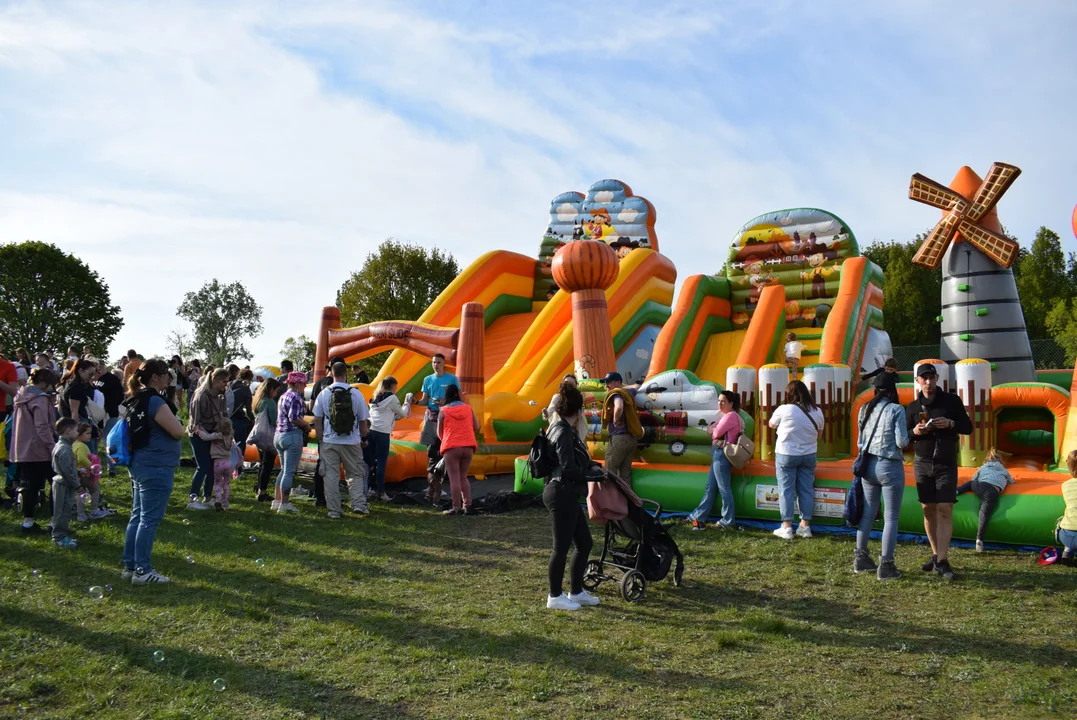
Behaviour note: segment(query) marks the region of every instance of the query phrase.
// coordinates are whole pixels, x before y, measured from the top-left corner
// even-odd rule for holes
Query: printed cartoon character
[[[825,253],[817,252],[808,257],[808,261],[812,269],[801,273],[801,279],[811,279],[811,299],[827,298],[825,282],[827,278],[835,272],[834,267],[828,268],[824,265],[826,258]]]
[[[744,267],[744,275],[740,281],[742,285],[746,282],[750,284],[749,296],[746,301],[746,307],[750,309],[757,305],[763,288],[776,283],[777,279],[774,273],[765,267],[764,263],[760,258],[753,256],[746,261]]]
[[[596,365],[596,361],[594,357],[590,355],[585,355],[574,361],[574,373],[578,381],[581,382],[594,376]]]
[[[617,233],[613,227],[609,212],[604,208],[601,207],[590,210],[591,219],[584,223],[585,237],[594,240],[600,240],[609,243],[617,237]]]
[[[747,312],[733,312],[732,321],[735,326],[741,326],[746,325],[749,321],[749,316]]]

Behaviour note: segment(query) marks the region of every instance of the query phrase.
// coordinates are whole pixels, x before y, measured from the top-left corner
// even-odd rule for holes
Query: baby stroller
[[[588,591],[594,591],[602,582],[617,580],[614,576],[607,574],[607,566],[621,571],[620,587],[622,596],[627,602],[638,602],[645,594],[647,583],[661,581],[666,577],[675,558],[673,582],[676,587],[681,585],[684,567],[683,558],[676,543],[668,532],[668,526],[661,524],[661,504],[655,501],[636,497],[624,481],[609,474],[607,481],[613,481],[615,487],[629,498],[627,516],[622,519],[609,521],[605,527],[605,536],[601,557],[597,560],[590,560],[584,575],[583,586]]]

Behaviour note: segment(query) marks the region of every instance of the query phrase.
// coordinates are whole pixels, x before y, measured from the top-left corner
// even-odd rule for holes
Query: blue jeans
[[[809,523],[813,516],[814,500],[814,476],[817,460],[815,453],[795,456],[776,453],[775,458],[776,477],[779,489],[779,503],[782,522],[792,522],[794,515],[794,496],[798,501],[801,519]]]
[[[151,467],[133,466],[129,468],[132,480],[132,510],[130,519],[126,529],[123,553],[123,562],[126,569],[140,569],[144,572],[152,571],[151,554],[157,528],[164,517],[170,494],[172,490],[175,471],[175,467]]]
[[[1059,540],[1065,549],[1067,549],[1073,552],[1077,552],[1077,531],[1068,530],[1059,528]]]
[[[384,433],[376,431],[372,431],[369,435],[369,440],[368,449],[372,451],[373,461],[373,468],[375,472],[377,493],[379,496],[385,493],[385,476],[386,466],[390,451],[390,441],[391,437],[388,433]]]
[[[102,434],[102,441],[105,445],[107,450],[107,442],[108,434],[119,421],[119,417],[109,417],[106,422]],[[107,454],[101,459],[106,462],[109,475],[115,474],[116,464]]]
[[[210,455],[210,442],[203,440],[196,435],[190,435],[190,441],[196,464],[196,470],[193,477],[190,493],[191,496],[211,497],[213,493],[213,461]]]
[[[731,476],[732,466],[721,448],[712,448],[712,462],[702,500],[697,508],[688,515],[689,519],[694,521],[709,515],[713,506],[716,492],[721,496],[722,506],[721,525],[728,526],[735,524],[734,503],[734,498],[731,485]]]
[[[277,480],[277,485],[284,494],[290,492],[304,445],[302,432],[296,428],[285,433],[277,433],[274,440],[275,447],[280,457],[281,468]]]
[[[862,482],[864,493],[864,501],[863,514],[857,530],[856,550],[867,553],[870,534],[882,498],[884,509],[884,528],[882,534],[881,561],[893,561],[897,538],[898,524],[905,485],[905,475],[902,460],[881,458],[869,454],[867,465]]]

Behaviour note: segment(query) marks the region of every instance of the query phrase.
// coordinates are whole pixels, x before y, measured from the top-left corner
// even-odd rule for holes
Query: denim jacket
[[[866,452],[881,458],[899,460],[903,460],[903,449],[910,442],[906,426],[905,409],[900,404],[883,401],[875,407],[870,418],[864,423],[864,416],[867,406],[861,408],[858,419],[861,429],[858,440],[859,452]]]

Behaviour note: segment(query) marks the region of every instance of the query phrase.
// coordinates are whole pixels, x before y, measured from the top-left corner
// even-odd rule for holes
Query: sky
[[[938,212],[907,199],[909,177],[917,171],[946,184],[963,164],[984,175],[994,160],[1016,164],[1025,171],[999,203],[1000,221],[1027,246],[1041,224],[1058,231],[1066,251],[1077,250],[1070,224],[1077,193],[1077,146],[1072,130],[1077,108],[1077,4],[1069,0],[1017,3],[1002,0],[870,2],[563,3],[441,2],[7,2],[0,0],[0,243],[40,239],[77,255],[102,275],[126,322],[109,351],[111,359],[132,346],[147,355],[166,352],[169,332],[190,329],[175,313],[185,294],[213,279],[242,282],[263,308],[264,334],[247,342],[254,364],[275,363],[286,337],[316,334],[320,310],[387,236],[451,252],[463,267],[490,249],[537,253],[552,197],[608,177],[622,180],[655,205],[660,248],[678,267],[678,279],[721,268],[728,243],[743,223],[772,209],[821,207],[843,218],[864,247],[875,239],[909,239],[937,222]]]

